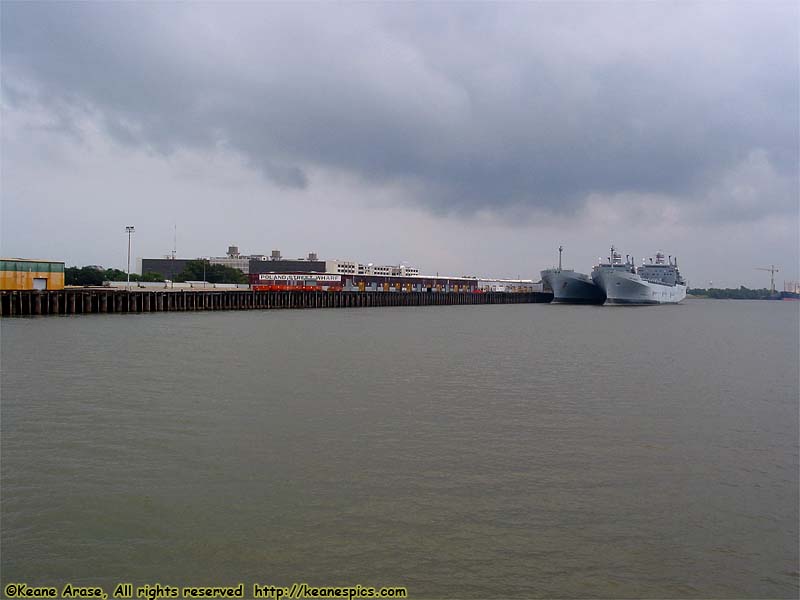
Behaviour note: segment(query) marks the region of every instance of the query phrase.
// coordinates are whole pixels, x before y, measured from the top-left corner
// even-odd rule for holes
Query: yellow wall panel
[[[30,290],[34,289],[34,279],[42,278],[47,280],[47,290],[59,290],[64,288],[64,272],[52,272],[30,271],[26,272],[16,271],[0,271],[0,290]]]

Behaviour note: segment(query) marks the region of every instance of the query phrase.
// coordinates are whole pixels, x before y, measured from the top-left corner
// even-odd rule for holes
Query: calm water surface
[[[800,303],[699,300],[678,306],[609,308],[532,305],[88,316],[2,320],[2,582],[100,584],[110,593],[117,582],[177,584],[281,584],[407,586],[411,597],[646,597],[693,598],[798,597],[798,342]]]

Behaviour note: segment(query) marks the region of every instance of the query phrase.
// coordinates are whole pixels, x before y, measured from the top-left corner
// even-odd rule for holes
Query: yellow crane
[[[776,293],[774,282],[774,274],[780,270],[773,265],[768,268],[756,268],[756,270],[760,270],[769,271],[771,275],[771,293],[774,294]]]

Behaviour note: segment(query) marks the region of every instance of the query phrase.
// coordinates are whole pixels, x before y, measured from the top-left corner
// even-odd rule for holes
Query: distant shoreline
[[[688,292],[686,297],[690,299],[720,299],[743,300],[767,300],[771,301],[792,300],[796,300],[800,299],[796,295],[789,292],[776,292],[774,293],[769,290],[751,290],[744,287],[739,289],[728,289],[692,290]]]

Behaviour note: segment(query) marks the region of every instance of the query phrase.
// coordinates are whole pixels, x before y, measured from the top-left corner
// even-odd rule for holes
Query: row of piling
[[[523,293],[492,292],[488,293],[456,292],[375,292],[200,290],[152,291],[93,288],[68,288],[61,290],[0,291],[0,316],[65,315],[104,313],[129,313],[271,309],[384,307],[488,304],[507,304],[549,302],[553,295],[539,292]]]

